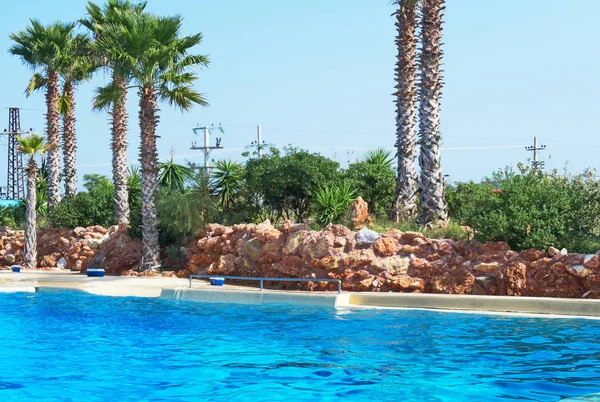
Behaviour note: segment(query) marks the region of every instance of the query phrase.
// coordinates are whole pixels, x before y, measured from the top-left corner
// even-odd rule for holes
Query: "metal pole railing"
[[[342,293],[341,292],[341,280],[337,279],[304,278],[279,278],[257,277],[233,276],[207,275],[208,274],[192,274],[189,278],[189,288],[193,287],[192,286],[192,279],[195,278],[206,279],[219,278],[235,280],[240,280],[259,281],[261,292],[264,288],[264,281],[271,281],[294,282],[320,282],[337,283],[338,290],[338,294]]]

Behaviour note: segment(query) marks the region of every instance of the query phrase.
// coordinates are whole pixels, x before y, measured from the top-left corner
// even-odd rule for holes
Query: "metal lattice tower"
[[[7,180],[6,199],[13,200],[21,200],[25,198],[24,172],[22,159],[22,155],[17,148],[17,137],[20,132],[20,112],[18,108],[9,108],[9,127],[7,135],[8,135],[8,159]]]

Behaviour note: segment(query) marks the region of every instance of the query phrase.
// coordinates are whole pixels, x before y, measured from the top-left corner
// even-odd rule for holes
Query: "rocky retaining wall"
[[[333,225],[322,231],[312,231],[305,225],[286,222],[281,229],[274,228],[268,221],[262,224],[237,225],[230,227],[213,224],[208,226],[187,249],[189,263],[186,271],[179,271],[178,276],[184,277],[192,273],[270,277],[329,278],[342,280],[344,290],[352,291],[449,293],[456,294],[600,298],[600,257],[596,255],[571,254],[551,248],[548,253],[531,249],[521,252],[512,251],[506,243],[472,243],[429,239],[419,233],[392,231],[380,235],[366,229],[354,232],[343,226]],[[335,290],[335,284],[312,282],[307,284],[285,283],[278,286],[286,289]]]
[[[141,255],[141,241],[129,238],[126,226],[113,226],[107,229],[100,226],[70,229],[61,228],[39,229],[37,243],[38,251],[38,268],[45,269],[59,266],[74,271],[86,272],[87,267],[104,268],[107,274],[121,275],[126,274],[140,263]],[[14,231],[7,228],[0,228],[0,265],[20,264],[23,245],[23,231]]]

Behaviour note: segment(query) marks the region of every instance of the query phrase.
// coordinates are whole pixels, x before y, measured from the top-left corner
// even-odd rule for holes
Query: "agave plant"
[[[391,151],[387,150],[384,148],[378,148],[376,149],[370,150],[365,154],[364,159],[365,162],[371,165],[381,166],[392,167],[393,161],[393,157]]]
[[[329,184],[319,187],[315,195],[315,205],[317,213],[317,222],[323,225],[335,223],[339,223],[343,218],[348,208],[356,196],[356,192],[347,181],[343,181],[337,183]]]

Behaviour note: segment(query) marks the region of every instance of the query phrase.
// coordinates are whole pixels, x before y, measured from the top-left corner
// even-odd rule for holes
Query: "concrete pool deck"
[[[271,303],[284,303],[338,307],[363,308],[393,308],[439,310],[498,314],[507,313],[512,314],[542,316],[600,318],[600,300],[493,296],[426,294],[351,292],[316,292],[265,290],[261,291],[254,287],[227,285],[220,287],[210,286],[207,281],[194,280],[190,290],[188,279],[160,277],[126,277],[108,276],[100,278],[89,278],[78,273],[56,270],[58,271],[26,271],[15,273],[8,271],[0,271],[0,293],[13,292],[33,292],[37,289],[48,289],[57,288],[79,290],[98,295],[109,296],[125,296],[188,300],[203,302],[221,302],[250,304]]]

